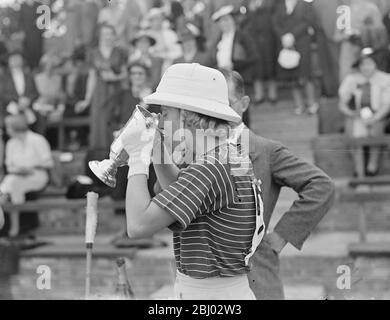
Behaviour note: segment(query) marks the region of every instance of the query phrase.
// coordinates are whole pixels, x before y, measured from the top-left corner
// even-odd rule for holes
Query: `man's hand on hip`
[[[277,253],[280,254],[281,252],[287,244],[287,241],[280,237],[276,232],[271,232],[273,233],[268,233],[264,238],[264,240],[271,248],[273,250]]]

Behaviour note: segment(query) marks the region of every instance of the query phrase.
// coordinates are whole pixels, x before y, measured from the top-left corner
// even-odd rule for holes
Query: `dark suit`
[[[256,177],[261,179],[264,205],[264,220],[267,227],[268,227],[282,187],[290,187],[299,194],[299,198],[285,214],[276,226],[274,231],[295,247],[300,250],[308,237],[334,203],[335,189],[333,182],[327,175],[315,166],[304,161],[295,156],[285,147],[279,143],[262,138],[251,133],[249,139],[251,160],[253,164]],[[248,276],[251,287],[258,300],[279,299],[284,299],[282,282],[279,277],[279,256],[273,252],[269,245],[263,241],[257,250],[251,261],[253,266],[252,270]]]
[[[312,78],[312,54],[311,49],[312,37],[309,32],[310,27],[316,26],[316,16],[312,4],[303,0],[299,0],[295,8],[291,14],[287,14],[287,9],[284,0],[278,2],[273,18],[273,23],[274,29],[280,40],[283,35],[291,32],[295,38],[295,48],[301,55],[301,59],[299,68],[293,70],[279,69],[279,77],[283,80],[295,80],[301,78]]]
[[[32,103],[38,96],[33,76],[28,69],[24,69],[25,87],[24,94],[20,96],[17,92],[12,75],[11,75],[10,71],[5,68],[0,73],[0,129],[3,125],[3,120],[7,113],[6,108],[11,101],[18,102],[19,98],[23,96],[29,98]]]
[[[25,89],[23,94],[21,95],[18,94],[16,88],[13,78],[10,71],[8,70],[5,72],[3,82],[4,80],[4,93],[3,100],[6,105],[12,101],[18,102],[19,97],[26,97],[33,101],[38,97],[38,93],[35,84],[34,78],[31,72],[27,68],[23,71],[25,82]]]
[[[235,34],[233,43],[232,52],[232,62],[234,71],[240,73],[244,80],[246,93],[251,97],[253,93],[253,84],[255,76],[255,72],[258,58],[254,41],[248,33],[240,30],[237,30]],[[218,45],[222,38],[219,38],[211,47],[214,51],[212,55],[212,66],[218,69],[217,57],[217,49]],[[244,114],[243,117],[243,122],[248,126],[250,126],[250,107]]]

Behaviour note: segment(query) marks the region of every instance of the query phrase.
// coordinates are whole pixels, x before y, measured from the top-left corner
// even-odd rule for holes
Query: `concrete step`
[[[308,284],[292,284],[284,286],[284,291],[286,300],[323,300],[325,297],[325,289],[322,285]],[[168,300],[174,298],[174,290],[172,285],[165,285],[158,290],[150,296],[150,300]]]

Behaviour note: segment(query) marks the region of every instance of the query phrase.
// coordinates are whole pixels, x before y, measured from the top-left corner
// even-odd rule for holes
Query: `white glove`
[[[157,115],[155,119],[156,125],[153,125],[149,128],[147,128],[144,118],[142,116],[135,117],[132,124],[126,128],[120,136],[123,146],[129,156],[129,172],[128,177],[136,175],[144,175],[148,176],[151,159],[156,128],[158,122]]]
[[[284,35],[283,35],[281,40],[284,48],[292,48],[294,46],[295,42],[295,38],[293,34],[292,33],[288,33]]]

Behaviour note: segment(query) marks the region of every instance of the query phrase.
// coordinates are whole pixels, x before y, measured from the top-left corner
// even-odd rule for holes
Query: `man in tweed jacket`
[[[279,255],[288,242],[300,251],[305,241],[334,203],[335,189],[334,185],[330,178],[320,169],[296,156],[280,143],[265,139],[250,132],[249,137],[250,158],[253,163],[255,174],[262,182],[262,191],[264,203],[264,223],[268,227],[282,187],[288,187],[297,192],[299,198],[283,216],[272,232],[267,234],[252,258],[252,270],[249,275],[250,284],[258,300],[279,300],[284,299],[283,285],[279,275]],[[230,104],[237,113],[242,115],[249,106],[250,99],[245,94],[243,80],[237,72],[223,71],[228,83]]]

